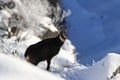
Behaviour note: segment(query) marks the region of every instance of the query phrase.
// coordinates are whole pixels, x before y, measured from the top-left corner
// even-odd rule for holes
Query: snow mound
[[[52,80],[65,80],[52,74],[48,72],[42,70],[32,65],[27,63],[28,62],[23,61],[12,56],[5,55],[1,53],[0,54],[0,79],[3,80],[22,80],[20,79],[25,80],[49,80],[47,79]]]
[[[113,77],[113,72],[115,72],[115,71],[120,65],[120,55],[118,54],[112,53],[110,53],[100,61],[96,63],[91,67],[85,70],[81,71],[80,76],[81,74],[81,79],[84,80],[106,80],[111,78],[112,75]],[[85,77],[86,76],[88,77]]]
[[[59,74],[67,80],[79,80],[77,79],[82,80],[119,80],[120,78],[120,55],[115,53],[109,53],[109,54],[102,59],[102,60],[97,62],[92,65],[94,66],[89,67],[81,66],[80,64],[74,65],[74,66],[60,72],[59,70]]]

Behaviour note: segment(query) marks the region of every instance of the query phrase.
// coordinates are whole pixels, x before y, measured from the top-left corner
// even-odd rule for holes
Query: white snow
[[[49,72],[42,70],[24,61],[9,55],[7,55],[0,53],[0,80],[49,80],[47,79],[52,80],[65,80],[61,78],[54,75]]]
[[[42,17],[37,21],[41,21],[39,22],[44,25],[44,27],[52,31],[53,32],[57,32],[58,30],[57,29],[53,24],[51,19],[47,17]]]
[[[116,75],[111,79],[111,77],[116,70],[120,65],[120,55],[115,53],[110,53],[100,61],[96,62],[93,66],[88,67],[80,66],[82,65],[77,65],[67,69],[67,70],[58,71],[62,77],[63,77],[67,80],[79,80],[77,79],[82,80],[119,80],[120,78],[120,73],[119,73]]]
[[[53,63],[57,66],[58,65],[62,67],[63,65],[63,67],[66,66],[68,67],[74,64],[75,62],[76,64],[76,60],[75,56],[76,58],[75,54],[74,50],[75,52],[75,48],[68,39],[67,39],[61,49],[59,53],[55,58],[54,56]]]
[[[0,11],[0,26],[3,27],[8,27],[8,18],[10,18],[10,16],[11,16],[9,12],[5,10],[1,10],[3,11]]]
[[[0,53],[0,68],[1,66],[0,71],[0,79],[5,80],[20,80],[18,79],[27,80],[35,80],[33,79],[37,80],[39,79],[44,80],[48,80],[46,79],[53,80],[64,80],[59,78],[57,78],[53,76],[58,76],[60,77],[59,73],[54,73],[55,72],[59,72],[57,71],[65,70],[63,69],[72,66],[76,63],[75,55],[74,55],[72,50],[74,50],[74,47],[69,40],[66,40],[64,45],[62,47],[58,55],[53,58],[51,65],[51,70],[53,73],[51,76],[51,74],[46,72],[47,71],[42,71],[45,70],[46,68],[46,62],[44,61],[45,62],[40,62],[38,66],[36,66],[36,67],[24,61],[24,60],[23,56],[25,51],[28,46],[37,42],[41,40],[36,37],[32,35],[28,37],[26,38],[28,39],[24,39],[26,40],[19,42],[21,43],[16,43],[14,42],[14,38],[8,39],[10,40],[6,39],[3,39],[3,44],[4,42],[3,48],[4,50],[0,52],[4,52],[5,53]],[[17,51],[18,55],[17,53],[16,58],[14,55],[14,57],[9,54],[9,52],[12,53],[13,51]],[[67,47],[68,47],[68,49],[64,49]],[[43,70],[41,70],[42,68]],[[41,77],[42,75],[42,79]],[[1,48],[2,50],[2,47]],[[6,54],[8,55],[5,55]],[[31,77],[28,77],[29,76]]]
[[[33,65],[29,63],[24,60],[24,54],[26,49],[29,45],[34,44],[41,40],[40,38],[36,36],[37,34],[41,35],[46,31],[45,29],[49,29],[53,32],[59,31],[57,29],[52,22],[51,18],[45,16],[50,12],[47,10],[49,5],[50,4],[46,3],[47,0],[44,0],[45,2],[43,5],[39,0],[34,1],[36,2],[32,4],[33,3],[31,2],[35,0],[28,1],[23,0],[13,0],[16,2],[17,6],[14,10],[4,10],[0,11],[0,27],[3,28],[7,27],[8,25],[8,21],[6,20],[11,17],[11,13],[15,13],[14,12],[18,13],[23,16],[25,20],[26,26],[23,26],[24,24],[21,26],[19,27],[23,27],[23,32],[22,30],[18,35],[18,36],[14,36],[9,39],[7,38],[1,38],[0,36],[0,80],[116,80],[120,80],[120,75],[119,73],[110,79],[110,78],[116,70],[120,65],[120,55],[116,53],[109,53],[101,60],[97,62],[93,62],[95,63],[91,66],[85,66],[77,62],[76,57],[75,48],[72,44],[70,40],[67,39],[64,44],[61,48],[59,54],[55,56],[52,60],[51,67],[51,72],[49,72],[45,70],[46,66],[46,62],[45,61],[41,62],[36,66]],[[93,14],[89,15],[86,11],[82,11],[82,15],[87,15],[88,18],[89,17]],[[70,10],[65,16],[69,15],[69,14],[73,15],[72,10]],[[5,31],[4,30],[0,30],[0,35],[3,35]],[[19,37],[19,42],[18,42],[15,40]],[[9,0],[2,0],[5,1],[11,1]],[[82,21],[86,21],[88,19],[86,19]],[[13,52],[15,56],[12,55]],[[40,2],[39,4],[38,6],[38,2]],[[76,44],[80,46],[82,45]],[[22,3],[21,1],[22,1],[24,2]],[[46,28],[44,29],[42,27]],[[89,37],[85,36],[86,37],[88,38]],[[95,38],[93,41],[95,40],[96,42]],[[91,44],[93,45],[94,44],[90,43]]]

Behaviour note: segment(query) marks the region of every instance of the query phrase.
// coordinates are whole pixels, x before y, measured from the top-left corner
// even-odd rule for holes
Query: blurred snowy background
[[[68,0],[62,0],[61,5],[62,3],[62,7],[67,11],[68,10],[70,10],[72,14],[70,16],[66,17],[66,22],[69,28],[68,29],[69,33],[68,36],[69,38],[75,46],[78,52],[78,56],[77,57],[80,62],[81,63],[87,65],[85,64],[90,64],[94,61],[93,60],[97,61],[100,60],[109,53],[114,52],[119,54],[120,52],[120,26],[120,10],[119,12],[120,5],[120,1],[118,0],[72,0],[66,1]]]
[[[119,8],[120,0],[101,0],[103,1],[95,0],[92,1],[88,0],[51,0],[0,0],[0,80],[29,80],[48,80],[46,79],[53,80],[120,80],[120,57],[119,53],[120,49],[119,45],[120,41],[119,30]],[[45,71],[46,65],[45,61],[39,63],[36,67],[29,63],[24,60],[24,55],[26,48],[30,45],[47,38],[54,37],[57,35],[58,28],[66,24],[68,31],[68,39],[66,40],[59,53],[52,61],[51,68],[51,72]]]

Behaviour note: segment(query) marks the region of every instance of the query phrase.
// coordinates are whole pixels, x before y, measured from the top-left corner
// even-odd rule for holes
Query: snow
[[[53,24],[51,19],[47,17],[42,17],[42,21],[41,19],[37,21],[41,21],[39,22],[45,26],[45,28],[46,28],[52,31],[53,32],[57,32],[58,30],[57,29]]]
[[[25,44],[28,45],[28,46],[32,44],[34,44],[40,41],[41,41],[41,39],[34,35],[34,32],[30,30],[27,30],[23,32],[18,35],[19,37],[20,35],[20,40],[27,43]],[[14,37],[13,38],[14,40]]]
[[[65,79],[60,79],[61,78],[60,76],[59,73],[59,71],[63,70],[68,67],[68,68],[73,65],[76,64],[76,59],[74,54],[73,53],[75,48],[74,47],[69,40],[66,40],[64,45],[62,47],[58,55],[53,58],[51,65],[51,70],[52,74],[48,73],[49,72],[43,71],[46,69],[46,65],[47,67],[45,60],[44,62],[40,62],[38,66],[36,66],[36,67],[29,63],[25,61],[23,56],[25,51],[28,46],[37,42],[41,40],[36,37],[37,36],[31,35],[27,35],[30,37],[25,37],[27,38],[19,43],[15,43],[14,41],[14,37],[8,40],[9,39],[3,39],[3,43],[4,43],[3,47],[0,48],[4,50],[0,51],[5,53],[0,53],[0,61],[1,59],[0,64],[1,68],[0,69],[0,79],[5,80],[19,80],[19,78],[23,80],[35,80],[33,79],[38,80],[38,79],[45,80],[47,79],[52,80],[63,80]],[[10,53],[14,52],[12,51],[17,51],[16,57],[12,55],[12,57]],[[65,48],[68,47],[67,49]],[[58,77],[57,77],[55,76],[59,76]],[[58,73],[56,73],[57,71]],[[59,77],[60,77],[60,78],[57,78]],[[24,36],[24,33],[23,34]],[[5,55],[6,54],[8,55]],[[44,70],[41,70],[42,69]],[[31,77],[28,77],[29,76]]]
[[[115,53],[108,53],[108,55],[106,56],[101,60],[95,63],[94,64],[94,65],[87,67],[84,66],[79,64],[73,64],[75,65],[68,68],[59,70],[58,71],[58,72],[57,71],[56,69],[57,74],[58,73],[63,77],[64,78],[67,80],[79,80],[77,79],[82,80],[119,80],[120,78],[120,73],[119,73],[111,79],[110,77],[114,74],[112,73],[116,71],[116,70],[120,65],[120,55]]]
[[[53,63],[55,66],[59,66],[64,67],[64,66],[68,67],[74,65],[72,64],[76,63],[76,57],[74,52],[75,48],[68,39],[67,39],[63,45],[61,49],[58,54],[59,55],[56,55],[53,59]]]
[[[42,70],[24,61],[9,55],[10,56],[6,55],[3,55],[5,54],[0,53],[0,79],[3,80],[22,80],[20,79],[25,80],[45,80],[49,79],[50,80],[65,80],[61,78],[54,75],[49,72]]]
[[[109,53],[109,54],[100,61],[99,61],[94,65],[91,67],[87,69],[83,72],[82,71],[81,76],[82,80],[106,80],[106,79],[111,77],[113,72],[120,66],[120,55],[118,54],[113,53]],[[88,77],[83,77],[83,76],[87,76]]]
[[[0,19],[0,26],[3,27],[8,27],[7,22],[8,24],[8,17],[9,19],[11,15],[10,15],[8,11],[4,10],[2,11],[0,11],[0,16],[1,14]]]
[[[110,80],[119,80],[120,78],[120,74],[119,74],[112,79]]]
[[[71,4],[66,0],[64,0],[64,3],[65,9],[69,11],[63,15],[67,17],[66,20],[71,22],[69,23],[75,22],[75,24],[71,24],[69,28],[68,27],[70,34],[68,35],[69,39],[66,39],[65,43],[64,44],[61,48],[59,54],[55,56],[52,60],[50,69],[51,71],[50,72],[45,70],[47,65],[45,61],[41,62],[36,66],[33,65],[25,61],[24,56],[25,51],[28,46],[36,43],[42,40],[38,35],[43,35],[48,29],[52,32],[54,32],[58,31],[54,24],[53,23],[51,18],[47,17],[47,14],[49,14],[49,5],[46,0],[35,0],[37,1],[32,0],[28,1],[22,0],[13,0],[17,5],[15,9],[9,10],[7,9],[0,11],[0,26],[0,36],[4,34],[6,32],[5,30],[8,24],[7,20],[11,17],[11,14],[15,12],[22,16],[23,16],[23,23],[21,22],[19,26],[22,29],[17,36],[13,36],[10,38],[4,37],[0,37],[0,80],[49,80],[101,80],[120,80],[120,72],[113,76],[113,74],[120,66],[120,55],[117,53],[106,53],[107,48],[104,48],[109,46],[110,50],[119,50],[119,44],[115,43],[111,43],[111,41],[116,41],[116,35],[113,39],[106,30],[107,29],[113,29],[112,27],[108,28],[104,28],[103,28],[101,23],[102,23],[101,19],[98,14],[94,13],[93,12],[96,12],[97,8],[94,8],[91,13],[89,10],[92,10],[88,7],[93,5],[89,5],[84,8],[82,6],[84,6],[86,2],[81,6],[82,5],[79,5],[78,0],[68,0],[75,4],[75,5]],[[76,58],[76,48],[73,44],[77,45],[80,49],[81,50],[80,55],[80,59],[85,59],[85,62],[89,60],[89,59],[93,61],[93,63],[94,64],[86,66],[82,64],[80,64],[84,62],[80,60],[78,64],[78,62]],[[99,53],[105,53],[104,58],[102,57],[102,59],[96,62],[96,59],[94,62],[95,55],[101,57]],[[115,28],[113,33],[119,33],[119,28]],[[83,52],[87,52],[91,55],[87,56],[83,55],[85,53]],[[97,43],[102,43],[102,41],[108,41],[104,44],[99,44]],[[80,43],[75,43],[71,42],[71,40],[79,42]],[[116,4],[118,0],[115,0],[114,4]],[[11,0],[9,0],[2,0],[7,2]],[[93,47],[94,44],[94,50],[91,50]],[[73,28],[72,26],[79,26]],[[112,47],[108,44],[114,45]],[[93,54],[90,52],[94,52],[95,54],[96,55]],[[103,9],[100,6],[99,9]],[[78,17],[78,14],[82,16]],[[80,26],[83,29],[79,29]],[[105,22],[107,18],[106,16],[105,20]],[[74,38],[72,37],[69,36],[74,36]],[[80,25],[76,24],[80,23]],[[106,40],[106,36],[107,34],[107,38]],[[96,51],[100,51],[97,53]],[[74,34],[71,33],[72,31]],[[103,31],[105,29],[104,33]],[[85,23],[87,22],[88,24]],[[19,39],[18,41],[16,40]],[[78,40],[81,39],[80,41]]]

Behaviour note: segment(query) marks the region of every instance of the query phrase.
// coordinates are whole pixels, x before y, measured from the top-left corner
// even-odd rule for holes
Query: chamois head
[[[66,27],[62,27],[59,29],[60,33],[59,31],[59,36],[62,41],[65,41],[67,37],[67,28]]]

